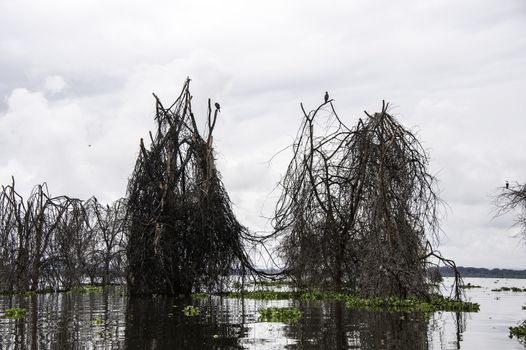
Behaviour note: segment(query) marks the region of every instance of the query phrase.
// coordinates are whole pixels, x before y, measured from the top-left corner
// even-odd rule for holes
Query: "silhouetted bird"
[[[509,189],[509,183],[507,180],[505,184],[506,189]]]
[[[216,102],[215,105],[215,107],[218,111],[220,108],[220,104]]]
[[[328,92],[325,92],[324,99],[325,103],[327,103],[329,99],[329,95]]]

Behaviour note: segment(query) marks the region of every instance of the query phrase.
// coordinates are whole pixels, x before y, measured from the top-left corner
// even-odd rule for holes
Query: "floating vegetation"
[[[101,293],[102,291],[102,287],[99,287],[91,285],[84,285],[79,287],[71,289],[71,293],[76,294],[82,294],[97,293]]]
[[[516,292],[526,292],[526,288],[523,289],[518,287],[499,287],[501,288],[493,289],[490,291],[497,292],[509,292],[507,291]]]
[[[192,293],[191,297],[194,299],[209,299],[207,298],[211,295],[207,293],[197,292],[199,293]]]
[[[509,327],[510,331],[509,336],[511,338],[514,336],[518,339],[524,342],[526,342],[526,320],[524,321],[523,321],[521,325],[514,327]]]
[[[21,318],[25,317],[27,312],[26,309],[22,308],[9,308],[11,309],[6,309],[4,312],[4,317],[7,318]]]
[[[258,281],[248,284],[250,285],[257,286],[270,287],[281,288],[290,284],[290,281],[277,280],[275,281]]]
[[[481,286],[479,285],[473,285],[470,283],[467,284],[459,285],[459,288],[464,289],[470,289],[477,288],[481,288]]]
[[[260,317],[258,319],[259,322],[296,322],[304,315],[298,308],[294,307],[286,307],[282,308],[274,307],[270,307],[268,308],[261,308],[257,311],[260,313]]]
[[[259,291],[252,292],[230,293],[227,297],[234,298],[240,298],[264,300],[290,300],[294,299],[309,300],[334,300],[346,302],[347,307],[355,309],[366,309],[372,311],[404,311],[427,312],[445,311],[466,312],[479,312],[479,304],[457,300],[437,295],[433,296],[430,301],[421,300],[413,298],[400,299],[399,297],[375,298],[364,298],[349,294],[333,292],[322,292],[314,291],[301,293],[297,292]]]
[[[95,326],[99,326],[103,325],[103,320],[101,316],[97,316],[91,321],[91,325]]]
[[[198,307],[192,305],[188,305],[183,308],[183,312],[185,316],[191,317],[198,316],[200,313],[200,311]]]
[[[234,298],[238,299],[243,298],[247,299],[268,300],[278,300],[297,299],[299,295],[297,292],[272,291],[271,291],[246,291],[242,292],[232,292],[227,295],[228,298]]]
[[[390,298],[355,298],[351,297],[347,299],[346,304],[349,308],[357,308],[370,310],[395,311],[423,312],[427,313],[441,311],[468,312],[478,312],[480,307],[478,303],[465,302],[439,296],[434,296],[430,302],[410,298],[402,299],[392,297]]]

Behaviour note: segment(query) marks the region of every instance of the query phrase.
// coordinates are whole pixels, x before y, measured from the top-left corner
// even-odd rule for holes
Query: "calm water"
[[[66,294],[52,294],[27,297],[0,296],[0,311],[13,307],[22,307],[28,310],[27,317],[20,319],[0,318],[0,349],[512,349],[526,349],[526,346],[508,337],[508,328],[526,317],[526,311],[520,309],[526,302],[526,293],[491,292],[492,288],[507,286],[526,288],[526,280],[506,279],[466,279],[466,281],[484,288],[467,290],[467,297],[481,305],[481,312],[467,314],[437,313],[426,319],[419,313],[404,315],[397,313],[373,312],[350,310],[338,302],[294,301],[270,301],[240,300],[214,297],[204,300],[180,300],[162,297],[130,299],[118,288],[106,288],[103,293],[78,295]],[[304,317],[295,324],[258,322],[258,308],[270,306],[297,306],[304,312]],[[186,317],[181,310],[188,304],[200,306],[200,316]]]

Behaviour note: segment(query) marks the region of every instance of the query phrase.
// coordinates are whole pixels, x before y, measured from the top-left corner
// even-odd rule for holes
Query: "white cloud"
[[[65,89],[67,85],[65,81],[62,77],[57,75],[53,75],[46,78],[44,84],[44,90],[49,93],[52,94],[56,94],[61,92]]]

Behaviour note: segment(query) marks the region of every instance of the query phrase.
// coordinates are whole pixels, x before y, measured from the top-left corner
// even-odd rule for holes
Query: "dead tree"
[[[515,183],[510,185],[508,183],[502,190],[495,200],[495,205],[497,208],[497,216],[498,216],[517,210],[519,210],[514,225],[520,228],[520,235],[526,240],[526,184]]]
[[[210,291],[221,289],[228,278],[236,273],[242,275],[255,271],[243,243],[251,238],[247,229],[238,222],[232,210],[230,200],[225,190],[215,165],[212,134],[219,114],[219,103],[213,109],[209,99],[207,126],[205,136],[200,135],[192,109],[188,78],[180,95],[169,108],[165,108],[156,96],[155,136],[150,133],[150,145],[148,149],[141,138],[138,160],[128,185],[128,225],[129,239],[127,255],[129,265],[128,282],[130,294],[188,294],[196,290],[206,289]]]
[[[123,235],[124,218],[122,214],[124,206],[122,200],[107,208],[103,214],[99,215],[94,214],[90,224],[90,211],[85,209],[90,207],[90,201],[86,202],[65,196],[51,197],[45,184],[37,185],[26,200],[16,192],[14,178],[12,184],[0,188],[0,267],[0,291],[14,291],[37,290],[51,288],[58,290],[70,289],[84,283],[88,277],[94,282],[110,283],[116,276],[108,276],[107,270],[99,269],[99,276],[92,266],[102,266],[108,263],[116,269],[124,269],[123,238],[116,238]],[[107,234],[101,232],[100,227],[109,227]],[[110,236],[114,239],[104,240]],[[119,275],[125,275],[122,270]],[[101,250],[105,253],[98,254]]]
[[[286,265],[286,270],[300,285],[340,291],[344,289],[366,296],[413,296],[429,298],[429,289],[426,273],[430,258],[442,259],[429,242],[439,229],[437,214],[440,201],[437,195],[436,180],[428,171],[428,156],[416,137],[387,112],[388,106],[384,102],[381,113],[368,114],[351,129],[341,122],[333,107],[332,100],[329,100],[307,114],[302,106],[304,118],[293,146],[293,158],[281,183],[282,193],[277,205],[273,224],[275,231],[274,237],[282,237],[282,244],[279,253]]]
[[[122,277],[125,270],[125,253],[127,241],[125,232],[126,212],[126,202],[124,198],[116,201],[111,205],[102,205],[94,196],[91,199],[85,202],[85,207],[88,214],[88,220],[90,228],[94,231],[95,239],[97,243],[93,250],[93,255],[91,259],[95,264],[91,264],[91,270],[94,280],[97,275],[102,275],[101,283],[105,285],[117,280]]]

